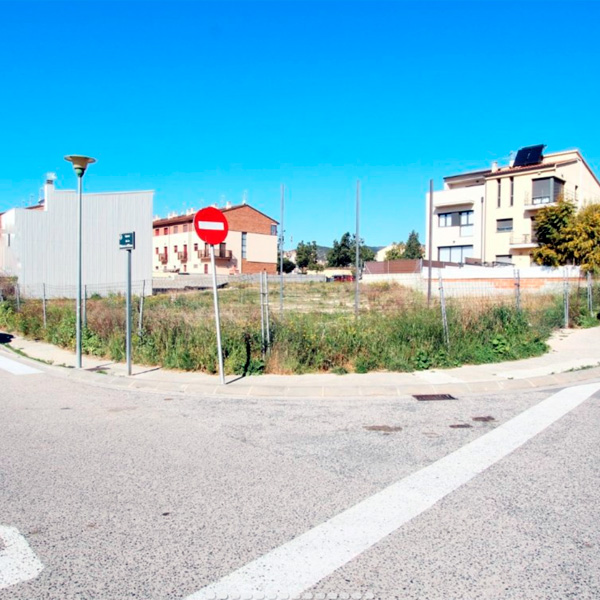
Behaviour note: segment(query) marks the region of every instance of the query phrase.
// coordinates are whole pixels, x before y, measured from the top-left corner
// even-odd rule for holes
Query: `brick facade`
[[[242,274],[253,274],[265,271],[269,274],[277,274],[277,267],[276,263],[256,262],[247,261],[246,259],[242,259]]]
[[[271,235],[271,225],[277,225],[277,221],[267,216],[248,205],[242,205],[226,209],[221,209],[228,221],[230,230],[251,233],[256,233],[260,234]]]

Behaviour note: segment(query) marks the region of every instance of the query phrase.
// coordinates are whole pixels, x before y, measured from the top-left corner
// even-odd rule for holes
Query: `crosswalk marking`
[[[41,371],[2,356],[0,356],[0,369],[1,369],[15,375],[25,375],[41,373]]]
[[[296,597],[414,518],[524,444],[600,390],[600,384],[596,383],[564,389],[454,452],[405,478],[244,566],[236,571],[188,596],[185,600],[206,600],[224,597],[240,597]]]

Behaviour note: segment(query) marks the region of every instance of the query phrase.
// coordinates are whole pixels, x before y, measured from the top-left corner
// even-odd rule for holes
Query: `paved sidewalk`
[[[62,376],[103,386],[198,395],[300,397],[404,396],[409,394],[483,392],[566,385],[586,380],[600,378],[600,327],[591,329],[561,330],[555,333],[549,342],[551,350],[543,356],[523,360],[493,364],[464,366],[451,369],[435,369],[410,373],[379,372],[364,374],[332,375],[334,374],[235,376],[226,376],[226,385],[220,385],[218,377],[205,374],[165,370],[159,367],[134,365],[132,377],[126,376],[126,365],[84,355],[82,371],[74,369],[75,359],[74,353],[43,342],[37,342],[15,336],[8,345],[0,345],[0,352],[20,360],[15,354],[14,349],[45,363],[33,363],[38,368]]]

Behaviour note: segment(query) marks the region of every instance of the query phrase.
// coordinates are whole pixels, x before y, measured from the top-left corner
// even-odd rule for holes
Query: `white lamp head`
[[[81,155],[69,155],[64,158],[73,164],[73,167],[78,177],[82,177],[85,172],[88,165],[96,162],[96,159],[89,157]]]

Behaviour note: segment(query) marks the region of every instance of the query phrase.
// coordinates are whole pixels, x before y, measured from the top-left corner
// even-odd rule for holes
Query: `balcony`
[[[215,248],[215,261],[228,262],[232,259],[232,252],[233,251],[219,248]],[[210,261],[210,249],[199,249],[198,252],[198,256],[201,261],[204,262]]]
[[[524,249],[535,248],[537,247],[537,239],[535,234],[512,234],[510,238],[510,246],[515,249],[522,248]]]
[[[186,252],[178,252],[178,258],[181,263],[184,264],[188,262],[188,253]]]
[[[542,208],[556,205],[556,201],[552,201],[550,197],[530,198],[528,194],[525,198],[524,205],[526,211],[536,211]]]
[[[158,255],[159,261],[161,264],[166,265],[168,262],[168,254],[166,253],[162,253]]]
[[[473,186],[471,187],[450,189],[441,191],[434,192],[433,197],[433,203],[435,208],[440,208],[456,206],[462,206],[470,209],[476,202],[480,202],[485,193],[484,186]]]

